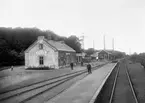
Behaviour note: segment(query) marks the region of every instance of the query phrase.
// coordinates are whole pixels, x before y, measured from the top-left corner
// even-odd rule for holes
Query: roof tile
[[[76,52],[76,51],[64,43],[65,42],[59,41],[47,40],[47,42],[58,50],[61,51],[67,51],[72,52]]]

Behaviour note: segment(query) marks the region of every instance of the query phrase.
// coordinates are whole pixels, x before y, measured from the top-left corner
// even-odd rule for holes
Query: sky
[[[61,36],[65,36],[67,37],[71,35],[75,35],[78,37],[84,35],[84,45],[85,49],[93,47],[93,40],[95,49],[103,49],[103,37],[105,34],[106,45],[106,49],[112,49],[112,40],[114,37],[114,46],[115,50],[119,50],[128,53],[126,54],[137,52],[135,53],[145,52],[145,0],[0,0],[0,27],[36,27],[42,30],[50,30]]]

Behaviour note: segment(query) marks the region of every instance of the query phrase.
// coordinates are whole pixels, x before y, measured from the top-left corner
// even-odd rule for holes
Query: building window
[[[39,58],[39,64],[42,65],[44,64],[44,58],[45,57],[41,56]]]
[[[43,44],[39,44],[39,49],[43,49]]]

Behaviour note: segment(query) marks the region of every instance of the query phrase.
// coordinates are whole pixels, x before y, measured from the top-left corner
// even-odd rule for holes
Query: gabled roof
[[[56,41],[51,40],[47,41],[47,42],[54,47],[59,51],[63,51],[76,52],[76,51],[67,45],[62,41]]]
[[[105,50],[101,50],[99,53],[103,51],[109,54],[113,54],[109,52],[110,51]]]
[[[109,54],[114,55],[119,54],[117,53],[122,53],[120,51],[112,50],[100,50],[99,54],[101,51],[104,51]]]
[[[44,38],[43,40],[53,49],[55,50],[62,51],[75,52],[76,52],[76,51],[67,45],[63,42],[62,41],[58,41],[48,40]],[[36,40],[33,44],[28,47],[29,48],[25,50],[25,52],[29,52],[29,50],[30,50],[37,44],[39,40]]]

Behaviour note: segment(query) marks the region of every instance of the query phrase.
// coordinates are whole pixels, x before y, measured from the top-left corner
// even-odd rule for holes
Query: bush
[[[54,70],[54,68],[46,67],[31,67],[27,68],[27,70]]]

